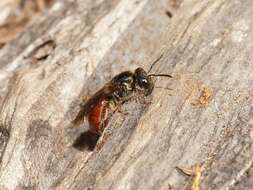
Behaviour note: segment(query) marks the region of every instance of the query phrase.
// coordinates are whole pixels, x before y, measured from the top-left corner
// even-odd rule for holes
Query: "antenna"
[[[171,75],[165,74],[150,74],[147,76],[156,77],[166,77],[173,78]],[[152,70],[153,66],[163,57],[164,53],[164,51],[151,65],[150,70],[149,68],[148,73]]]
[[[148,74],[149,73],[155,64],[163,57],[163,52],[151,65],[150,69],[148,70]]]
[[[171,88],[159,86],[154,86],[154,88],[158,88],[163,89],[170,91],[174,90]]]
[[[165,74],[150,74],[147,76],[156,77],[166,77],[173,78],[171,75]]]

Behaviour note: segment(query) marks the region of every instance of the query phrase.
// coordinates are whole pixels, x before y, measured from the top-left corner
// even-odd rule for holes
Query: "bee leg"
[[[128,112],[124,110],[123,110],[121,105],[119,105],[117,109],[117,111],[125,116],[129,115],[128,114]]]
[[[101,125],[100,135],[101,133],[101,135],[96,145],[96,150],[99,150],[97,151],[101,150],[101,149],[112,134],[112,131],[110,130],[105,129],[108,123],[108,119],[106,119],[106,121],[105,119]]]
[[[110,137],[111,136],[111,132],[107,131],[105,131],[100,138],[96,145],[96,150],[99,150],[97,151],[101,150],[104,145]]]
[[[146,105],[150,105],[152,103],[152,99],[150,98],[146,99],[144,99],[144,104]]]

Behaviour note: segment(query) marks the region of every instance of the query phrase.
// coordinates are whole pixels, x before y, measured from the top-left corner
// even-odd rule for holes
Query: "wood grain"
[[[26,30],[16,39],[3,47],[0,51],[0,92],[2,105],[0,115],[1,132],[0,139],[1,166],[0,171],[0,189],[6,190],[45,189],[81,189],[170,189],[187,189],[192,183],[192,178],[177,171],[176,166],[190,167],[196,164],[203,166],[200,189],[251,189],[253,184],[252,172],[253,152],[253,91],[252,87],[253,81],[252,49],[253,39],[252,26],[253,2],[249,0],[240,3],[236,0],[209,0],[205,1],[187,0],[182,1],[122,0],[85,0],[69,1],[56,1],[49,11],[37,19],[30,22]],[[173,79],[160,78],[155,81],[155,87],[150,105],[134,101],[123,106],[130,114],[116,113],[110,121],[106,140],[100,148],[93,151],[79,151],[72,147],[73,142],[87,126],[71,126],[71,122],[79,111],[79,104],[81,96],[91,95],[115,75],[124,70],[131,70],[140,66],[148,70],[152,67],[151,73],[164,73],[173,75]],[[35,60],[29,57],[31,52],[49,39],[54,42],[55,46],[52,53],[43,60]],[[162,54],[162,59],[152,66],[152,62]],[[171,11],[172,16],[168,16],[167,11]]]

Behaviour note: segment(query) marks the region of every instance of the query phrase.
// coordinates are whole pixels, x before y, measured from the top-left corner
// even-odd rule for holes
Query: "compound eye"
[[[140,84],[138,85],[142,88],[148,88],[149,86],[148,80],[145,78],[140,78],[138,83]]]

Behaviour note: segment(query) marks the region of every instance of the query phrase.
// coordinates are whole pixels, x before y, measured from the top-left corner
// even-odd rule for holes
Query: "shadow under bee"
[[[85,150],[86,149],[91,150],[89,151],[93,151],[95,147],[100,136],[97,134],[95,134],[89,131],[84,131],[86,132],[81,133],[74,142],[73,145],[73,147],[81,151]]]

